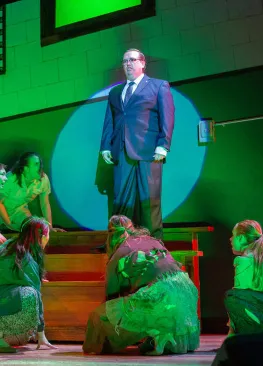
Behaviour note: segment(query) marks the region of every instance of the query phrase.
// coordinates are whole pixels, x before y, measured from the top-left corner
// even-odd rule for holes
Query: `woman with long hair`
[[[164,353],[184,353],[195,350],[199,345],[199,323],[197,315],[197,309],[198,291],[186,273],[181,270],[180,264],[175,261],[160,241],[151,237],[147,229],[136,229],[130,219],[121,215],[115,215],[110,219],[108,228],[107,251],[109,259],[106,270],[106,302],[98,307],[90,316],[87,324],[86,337],[83,347],[84,353],[115,353],[124,349],[128,346],[144,340],[140,347],[141,353],[151,355],[160,355]]]
[[[43,170],[43,163],[41,158],[36,152],[27,152],[22,154],[15,164],[7,174],[7,180],[6,182],[0,191],[0,225],[3,224],[9,229],[15,231],[19,231],[22,223],[25,218],[35,215],[37,215],[36,211],[39,211],[33,203],[38,199],[41,213],[39,214],[44,217],[50,224],[50,231],[64,231],[63,229],[57,228],[53,228],[52,221],[52,213],[49,198],[51,191],[50,180]]]
[[[8,240],[0,246],[0,352],[15,352],[14,346],[24,345],[31,339],[38,338],[38,349],[42,345],[52,348],[56,348],[49,343],[45,336],[44,327],[43,308],[41,294],[41,282],[44,276],[45,271],[44,266],[44,250],[49,238],[49,223],[43,219],[33,216],[24,220],[18,237]]]
[[[263,332],[263,240],[262,229],[259,223],[253,220],[245,220],[236,224],[233,229],[233,234],[230,240],[232,248],[233,254],[236,255],[234,262],[235,272],[234,283],[234,287],[226,293],[225,304],[229,317],[229,335],[241,333],[252,333]]]

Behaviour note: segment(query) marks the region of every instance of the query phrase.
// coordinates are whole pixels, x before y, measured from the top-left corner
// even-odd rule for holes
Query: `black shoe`
[[[154,345],[154,341],[152,337],[147,337],[144,342],[139,345],[138,347],[141,354],[146,354],[147,352],[154,351],[155,347]]]

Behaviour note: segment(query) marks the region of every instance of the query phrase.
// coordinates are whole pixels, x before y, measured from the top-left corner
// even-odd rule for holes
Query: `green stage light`
[[[94,1],[88,0],[56,0],[56,10],[55,17],[56,19],[55,23],[57,28],[71,24],[90,19],[116,12],[122,10],[131,8],[142,4],[142,0],[92,0]]]
[[[156,0],[40,0],[41,10],[41,45],[44,46],[61,41],[115,27],[133,22],[156,15]]]

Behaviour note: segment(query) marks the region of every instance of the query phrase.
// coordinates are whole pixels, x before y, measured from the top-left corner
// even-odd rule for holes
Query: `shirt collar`
[[[144,73],[142,74],[133,81],[136,85],[138,85],[144,76],[145,74]],[[127,80],[126,85],[127,85],[132,81],[129,80]]]

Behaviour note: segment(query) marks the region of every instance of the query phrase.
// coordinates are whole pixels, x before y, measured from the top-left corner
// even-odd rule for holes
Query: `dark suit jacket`
[[[108,103],[103,130],[100,150],[110,150],[112,154],[113,160],[117,161],[121,150],[125,144],[128,156],[134,160],[141,160],[152,161],[156,146],[165,147],[169,152],[174,125],[174,105],[168,81],[150,78],[145,75],[139,84],[125,107],[122,101],[121,95],[126,83],[117,86],[112,89],[109,94]]]

